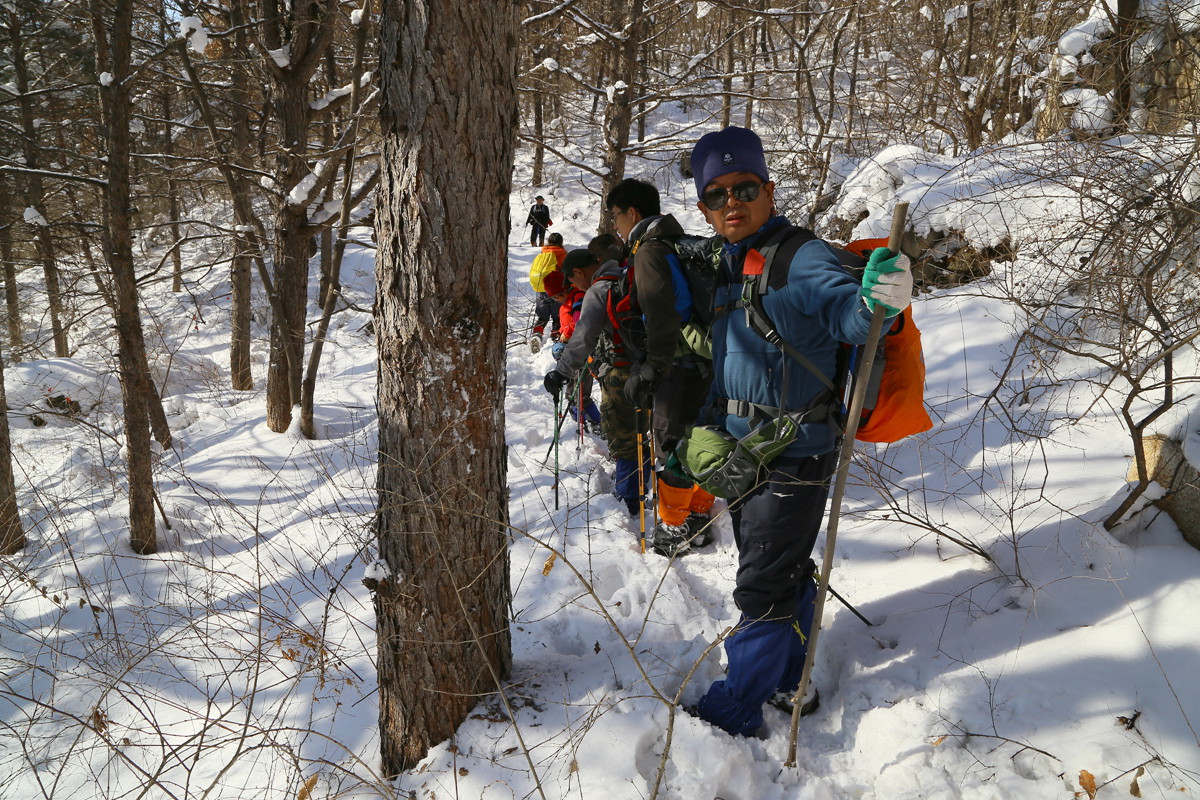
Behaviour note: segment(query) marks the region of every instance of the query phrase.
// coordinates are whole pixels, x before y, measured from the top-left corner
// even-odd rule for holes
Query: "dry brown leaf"
[[[314,774],[308,779],[298,793],[297,800],[309,800],[318,780],[319,776],[318,774]]]
[[[552,553],[545,563],[542,570],[543,576],[548,576],[553,568],[557,555],[556,553]]]
[[[1088,770],[1081,770],[1079,776],[1079,784],[1087,794],[1090,800],[1094,800],[1097,792],[1096,779]]]
[[[1138,798],[1142,797],[1138,780],[1141,776],[1145,774],[1145,770],[1144,766],[1139,766],[1137,771],[1131,783],[1130,790],[1131,796]]]
[[[932,746],[938,746],[944,742],[947,737],[946,735],[942,735],[932,742]]]

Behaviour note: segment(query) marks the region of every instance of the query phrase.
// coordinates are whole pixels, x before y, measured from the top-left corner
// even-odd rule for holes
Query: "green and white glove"
[[[863,276],[860,293],[868,309],[873,313],[878,305],[884,307],[887,317],[893,317],[899,314],[910,305],[913,288],[913,279],[910,259],[902,253],[894,254],[886,248],[879,247],[873,250],[870,255]]]

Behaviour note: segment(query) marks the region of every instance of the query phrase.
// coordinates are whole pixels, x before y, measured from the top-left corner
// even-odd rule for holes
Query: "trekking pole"
[[[876,304],[864,350],[864,357],[858,373],[863,379],[856,382],[851,400],[849,415],[840,450],[838,466],[832,494],[826,542],[811,630],[808,636],[806,657],[800,682],[793,699],[793,708],[788,756],[784,766],[794,767],[796,763],[797,738],[801,707],[810,681],[826,595],[829,591],[829,583],[841,506],[868,382],[883,327],[885,312],[883,306]],[[895,206],[887,248],[893,253],[899,253],[901,239],[906,223],[908,203],[902,202]]]
[[[829,593],[866,625],[869,627],[874,627],[874,623],[867,619],[863,614],[841,595],[830,585],[828,588]]]
[[[648,491],[652,491],[652,513],[651,518],[655,529],[662,522],[659,513],[658,482],[657,471],[652,468],[649,481],[650,485]],[[649,439],[648,450],[648,460],[656,464],[655,440],[653,426],[653,410],[649,409],[647,413],[647,426]]]
[[[584,441],[585,419],[584,402],[584,383],[582,379],[583,372],[581,369],[578,384],[576,411],[578,425],[577,428],[578,433],[577,440],[577,453],[582,452]]]
[[[558,456],[559,428],[556,428],[552,445],[554,457],[554,488],[555,510],[559,510],[559,460]],[[561,401],[561,393],[555,397],[555,414],[558,415]]]
[[[543,468],[546,466],[552,454],[557,446],[559,433],[567,415],[568,415],[570,410],[569,405],[560,412],[558,412],[559,404],[558,398],[555,398],[555,404],[557,419],[554,432],[554,439],[550,447],[541,462]],[[581,379],[581,375],[576,375],[577,380]]]
[[[642,409],[638,407],[635,411],[635,419],[637,427],[636,443],[637,443],[639,507],[640,532],[639,537],[641,554],[645,556],[646,548],[646,533],[644,465],[643,448]]]

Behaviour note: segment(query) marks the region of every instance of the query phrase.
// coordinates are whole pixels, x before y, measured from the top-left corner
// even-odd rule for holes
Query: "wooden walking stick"
[[[645,460],[643,451],[644,443],[642,424],[642,408],[636,408],[635,417],[637,428],[637,441],[639,509],[640,529],[639,535],[641,554],[646,555],[646,534],[644,464]]]
[[[559,441],[560,435],[557,426],[554,435],[554,440],[552,444],[554,459],[554,490],[555,510],[558,510],[560,505],[559,494]],[[561,391],[559,395],[555,395],[555,415],[559,417]]]
[[[854,443],[864,402],[869,377],[883,329],[885,309],[877,303],[864,349],[864,357],[857,374],[862,378],[856,382],[850,405],[848,421],[840,449],[838,467],[833,488],[825,548],[811,628],[808,634],[806,658],[800,682],[793,699],[793,707],[788,755],[785,766],[794,767],[796,763],[797,737],[801,708],[811,676],[825,600],[828,592],[841,505],[848,473],[853,455]],[[893,253],[899,253],[901,238],[905,227],[908,203],[898,203],[895,208],[887,248]]]

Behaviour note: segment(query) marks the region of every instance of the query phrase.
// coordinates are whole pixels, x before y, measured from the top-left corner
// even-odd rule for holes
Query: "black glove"
[[[552,370],[545,376],[543,385],[546,391],[548,392],[557,400],[569,378],[556,370]]]
[[[640,363],[633,367],[624,387],[624,394],[627,400],[637,408],[652,408],[653,398],[655,390],[655,375],[653,370],[648,364]]]

